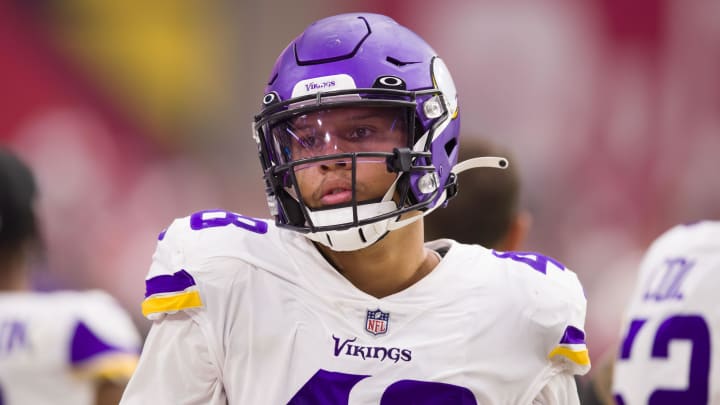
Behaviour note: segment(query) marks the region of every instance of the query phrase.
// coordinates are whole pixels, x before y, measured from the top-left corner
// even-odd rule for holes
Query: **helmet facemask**
[[[402,213],[422,208],[412,197],[407,174],[418,171],[433,172],[433,166],[419,161],[428,159],[428,143],[416,144],[415,102],[374,99],[348,100],[345,93],[339,98],[329,94],[323,103],[318,96],[310,106],[294,100],[293,105],[297,106],[260,119],[256,125],[256,133],[264,166],[270,204],[279,226],[302,232],[311,239],[337,250],[354,250],[371,245],[387,233],[389,224],[397,220]],[[405,94],[410,99],[415,95]]]

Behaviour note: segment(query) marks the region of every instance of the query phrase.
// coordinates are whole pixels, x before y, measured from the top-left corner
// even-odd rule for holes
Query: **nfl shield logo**
[[[365,330],[373,334],[377,335],[386,333],[388,325],[389,319],[389,313],[382,312],[379,308],[375,310],[368,310],[367,312]]]

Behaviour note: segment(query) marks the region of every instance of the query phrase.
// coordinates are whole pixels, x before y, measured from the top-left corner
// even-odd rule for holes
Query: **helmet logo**
[[[444,62],[438,57],[433,58],[432,69],[433,80],[436,86],[443,94],[446,106],[449,113],[453,116],[456,114],[458,106],[458,100],[456,88],[452,78]]]

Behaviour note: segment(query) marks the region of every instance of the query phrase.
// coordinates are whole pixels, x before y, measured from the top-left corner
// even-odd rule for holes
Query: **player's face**
[[[391,153],[394,148],[407,146],[407,130],[405,115],[401,109],[372,107],[352,107],[316,111],[294,117],[274,128],[276,139],[281,139],[279,147],[288,160],[294,161],[325,156],[361,152],[376,152]],[[352,201],[352,174],[353,162],[351,156],[336,156],[331,158],[296,166],[295,173],[304,202],[311,208],[317,208],[346,203]],[[357,170],[355,185],[356,201],[375,199],[382,197],[396,178],[396,174],[388,172],[384,157],[356,157]]]

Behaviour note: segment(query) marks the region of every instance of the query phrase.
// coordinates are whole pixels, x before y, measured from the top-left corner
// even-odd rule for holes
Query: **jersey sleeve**
[[[146,280],[145,298],[142,304],[142,312],[145,317],[152,320],[160,319],[164,315],[195,308],[202,308],[204,304],[195,279],[185,268],[185,253],[183,249],[184,240],[188,238],[186,234],[189,228],[188,220],[184,218],[175,220],[166,231],[162,232],[158,238],[158,242]]]
[[[575,273],[556,260],[540,254],[528,252],[493,252],[496,257],[508,259],[516,278],[514,282],[522,285],[518,292],[525,303],[524,313],[540,342],[539,347],[556,371],[561,373],[582,375],[588,372],[590,367],[590,359],[585,340],[584,326],[586,313],[586,300],[580,281]]]
[[[221,383],[220,371],[213,361],[208,346],[207,339],[198,323],[191,319],[189,315],[183,312],[166,315],[162,320],[154,323],[147,337],[140,362],[124,393],[120,404],[125,405],[155,404],[159,405],[194,404],[223,405],[227,403],[226,395]]]
[[[222,256],[208,251],[217,248],[214,240],[206,239],[214,231],[197,232],[191,226],[190,217],[177,219],[160,235],[145,284],[145,298],[142,304],[142,313],[154,323],[146,340],[138,366],[123,396],[122,404],[226,404],[226,399],[221,377],[222,349],[218,336],[222,334],[223,305],[227,283],[233,282],[225,276],[234,272],[223,271],[212,258]],[[223,229],[218,227],[215,232]]]
[[[549,307],[557,312],[555,316],[559,322],[550,329],[555,337],[555,341],[547,355],[551,362],[564,373],[582,375],[586,374],[590,368],[590,358],[586,343],[584,327],[586,314],[586,300],[581,283],[575,273],[566,268],[555,267],[547,270],[552,278],[546,295],[551,301]]]
[[[132,374],[137,364],[140,350],[140,336],[132,321],[128,315],[111,296],[103,292],[94,291],[83,294],[77,304],[80,308],[71,333],[69,352],[69,362],[76,373],[86,378],[103,378],[121,382],[127,381]]]

